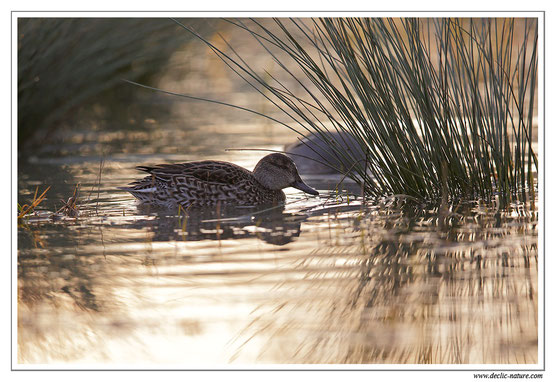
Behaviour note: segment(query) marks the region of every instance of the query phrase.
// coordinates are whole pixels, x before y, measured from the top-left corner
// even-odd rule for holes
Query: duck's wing
[[[150,174],[158,181],[164,183],[182,183],[175,181],[181,178],[194,178],[199,181],[215,184],[228,185],[233,185],[241,183],[252,178],[252,173],[241,167],[228,162],[214,161],[199,161],[176,164],[163,164],[150,167],[148,166],[140,166],[136,168]]]

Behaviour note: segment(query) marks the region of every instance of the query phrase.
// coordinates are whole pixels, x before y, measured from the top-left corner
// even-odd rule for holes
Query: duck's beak
[[[303,181],[299,180],[290,185],[293,187],[309,194],[314,195],[319,195],[319,192],[305,184]]]

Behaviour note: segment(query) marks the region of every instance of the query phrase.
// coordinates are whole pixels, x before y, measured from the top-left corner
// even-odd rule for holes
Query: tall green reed
[[[538,56],[538,24],[536,19],[455,19],[323,18],[319,19],[227,20],[244,31],[277,63],[278,70],[272,73],[254,68],[229,44],[220,49],[184,23],[176,22],[203,40],[229,67],[293,122],[283,122],[269,114],[264,116],[288,127],[304,137],[311,132],[322,141],[315,153],[322,151],[333,152],[349,176],[361,186],[367,196],[374,197],[391,194],[402,194],[433,200],[440,198],[489,198],[498,194],[503,205],[526,196],[526,190],[533,191],[538,162],[534,149]],[[345,135],[352,136],[366,156],[363,160],[345,147],[341,141]]]

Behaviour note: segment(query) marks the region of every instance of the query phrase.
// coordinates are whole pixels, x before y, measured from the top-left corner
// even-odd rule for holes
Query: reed
[[[46,194],[50,187],[49,185],[38,197],[38,185],[34,193],[33,200],[28,204],[21,205],[18,203],[17,205],[19,213],[17,217],[18,218],[18,222],[34,211],[35,208],[46,198]]]
[[[279,69],[272,73],[252,67],[229,43],[220,49],[184,23],[177,23],[204,41],[229,67],[282,112],[288,123],[269,114],[264,117],[287,126],[303,137],[313,133],[324,142],[315,152],[332,152],[352,179],[360,185],[368,197],[401,194],[430,200],[491,198],[498,195],[503,206],[515,200],[527,200],[526,191],[534,191],[538,160],[533,148],[535,127],[538,60],[538,24],[536,19],[458,19],[320,18],[322,19],[227,20],[243,30],[272,57]],[[342,134],[353,138],[365,156],[362,160],[338,141]]]

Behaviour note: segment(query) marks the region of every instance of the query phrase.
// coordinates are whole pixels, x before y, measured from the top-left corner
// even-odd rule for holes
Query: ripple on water
[[[99,205],[88,204],[77,221],[44,222],[19,228],[18,292],[19,362],[134,362],[190,364],[270,363],[537,363],[537,236],[535,215],[489,212],[478,214],[471,208],[463,208],[441,225],[434,210],[402,203],[364,206],[357,201],[348,203],[300,198],[282,210],[253,215],[243,210],[227,216],[214,216],[214,211],[188,215],[140,211],[128,204],[126,214],[114,207],[116,198],[106,197]]]

